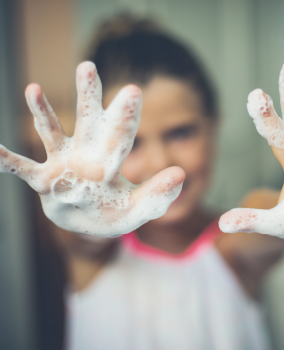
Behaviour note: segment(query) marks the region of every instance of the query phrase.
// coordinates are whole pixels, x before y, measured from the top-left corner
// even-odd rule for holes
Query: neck
[[[136,231],[138,236],[141,241],[151,246],[172,254],[179,254],[186,250],[202,232],[206,227],[214,218],[214,216],[200,209],[196,209],[189,217],[182,221],[171,224],[161,224],[158,219],[147,223],[141,227]]]

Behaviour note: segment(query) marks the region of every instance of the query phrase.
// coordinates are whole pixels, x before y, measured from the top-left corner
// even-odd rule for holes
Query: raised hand
[[[8,172],[16,175],[27,182],[31,187],[39,193],[44,211],[47,217],[60,227],[69,231],[93,234],[103,236],[117,236],[132,231],[148,221],[164,215],[170,205],[177,197],[181,190],[185,175],[181,168],[173,167],[164,170],[141,185],[133,185],[121,173],[123,164],[132,147],[133,141],[139,126],[142,103],[141,91],[135,85],[128,85],[121,90],[106,111],[102,109],[102,90],[101,83],[94,64],[90,62],[84,62],[77,67],[77,86],[78,96],[77,119],[74,136],[69,139],[65,134],[56,116],[38,84],[30,84],[26,90],[26,99],[31,111],[34,116],[35,126],[44,144],[47,154],[47,161],[42,164],[13,153],[0,144],[0,172]]]
[[[284,238],[284,186],[277,206],[269,210],[251,209],[234,209],[224,214],[220,219],[219,225],[221,230],[228,233],[241,232],[255,232],[277,236]],[[247,106],[249,114],[252,117],[258,131],[268,142],[272,149],[274,154],[284,169],[284,126],[283,119],[278,117],[274,109],[272,99],[261,90],[257,89],[250,93]],[[280,73],[279,82],[280,99],[282,112],[282,117],[284,117],[284,65]]]

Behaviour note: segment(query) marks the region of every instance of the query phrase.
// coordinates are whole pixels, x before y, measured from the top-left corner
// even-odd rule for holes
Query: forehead
[[[190,86],[178,80],[172,79],[171,78],[157,77],[150,82],[147,86],[142,87],[143,99],[142,117],[139,132],[161,129],[167,129],[176,125],[195,122],[202,117],[202,108],[200,98],[197,92]]]
[[[164,77],[156,77],[150,81],[150,83],[145,86],[140,87],[142,91],[143,99],[143,104],[141,116],[141,123],[138,132],[138,134],[161,132],[175,126],[191,123],[195,122],[202,118],[203,114],[200,96],[190,85],[176,79]],[[107,107],[121,87],[116,87],[106,92],[104,99],[104,107]]]

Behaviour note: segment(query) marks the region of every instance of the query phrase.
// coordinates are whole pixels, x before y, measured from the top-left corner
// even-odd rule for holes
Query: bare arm
[[[257,233],[238,232],[233,234],[225,234],[220,237],[216,244],[218,249],[227,262],[231,267],[248,293],[254,297],[258,296],[261,284],[266,273],[282,256],[284,248],[284,240],[280,238],[269,235],[264,235]],[[279,192],[271,189],[260,189],[252,192],[247,195],[242,202],[242,207],[268,210],[276,206],[279,198]]]

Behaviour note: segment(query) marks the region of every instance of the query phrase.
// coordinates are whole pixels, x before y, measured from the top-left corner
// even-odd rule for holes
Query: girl
[[[106,22],[101,28],[90,58],[96,64],[103,86],[103,104],[105,109],[124,85],[132,83],[140,87],[143,95],[142,119],[133,147],[124,164],[123,173],[131,182],[139,184],[167,167],[179,165],[187,174],[181,193],[163,217],[147,223],[130,234],[121,237],[117,253],[110,262],[100,265],[96,259],[82,263],[82,259],[73,256],[73,274],[79,291],[71,296],[68,304],[70,317],[69,349],[269,349],[270,347],[260,308],[256,301],[264,273],[280,257],[283,247],[282,241],[276,238],[254,234],[222,235],[218,227],[218,215],[206,211],[201,204],[202,198],[208,187],[215,153],[216,132],[218,127],[218,108],[214,89],[196,58],[180,44],[160,31],[147,21],[136,21],[128,17],[120,17],[113,21]],[[267,191],[257,191],[244,201],[244,206],[267,209],[276,205],[278,193]],[[76,235],[74,246],[78,247],[83,244]],[[81,275],[88,270],[88,276]]]
[[[124,163],[122,174],[134,184],[139,184],[160,172],[158,186],[151,187],[151,180],[134,195],[135,206],[147,194],[170,193],[186,178],[181,192],[164,216],[148,222],[134,231],[117,239],[95,239],[89,236],[61,232],[60,236],[67,251],[71,275],[77,291],[68,295],[68,316],[67,349],[83,349],[233,349],[269,349],[270,345],[260,308],[256,300],[264,273],[282,255],[283,243],[278,238],[254,234],[222,235],[218,227],[218,215],[206,211],[202,206],[202,198],[209,184],[215,152],[215,141],[218,124],[218,108],[214,90],[203,69],[191,52],[147,21],[134,20],[125,15],[103,25],[89,59],[96,63],[103,87],[103,106],[110,111],[126,89],[121,90],[126,84],[135,84],[141,89],[143,96],[142,119],[131,151]],[[28,101],[37,119],[37,129],[41,132],[46,125],[40,123],[38,116],[42,111],[50,116],[47,124],[50,134],[41,134],[49,155],[43,174],[32,163],[24,162],[32,176],[25,179],[42,194],[44,209],[54,221],[63,226],[78,221],[76,230],[85,233],[93,228],[88,223],[89,217],[82,215],[81,207],[72,206],[72,214],[67,221],[66,211],[70,210],[74,194],[73,181],[83,184],[90,180],[99,185],[106,174],[97,165],[92,168],[85,166],[83,147],[68,163],[68,168],[73,170],[55,183],[54,194],[67,206],[52,208],[48,190],[49,182],[63,172],[60,150],[66,147],[60,127],[47,107],[37,110],[37,106],[46,106],[40,90],[34,86],[27,90]],[[84,128],[82,116],[86,117],[91,109],[85,93],[89,79],[94,79],[95,72],[90,70],[85,74],[78,70],[79,114],[76,130]],[[243,205],[268,209],[276,204],[279,194],[263,191],[249,196]],[[11,171],[25,177],[20,161],[2,149],[0,155]],[[114,212],[109,210],[106,202],[102,201],[101,206],[105,208],[105,216],[115,232],[119,229],[111,224]],[[114,130],[129,135],[134,131],[121,123]],[[129,113],[139,107],[125,103],[122,115]],[[122,226],[131,220],[126,212],[117,219]],[[136,87],[130,86],[127,91],[136,97],[139,92]],[[96,109],[97,98],[95,94],[91,107]],[[164,180],[171,178],[169,189]],[[83,199],[89,194],[79,192]],[[104,146],[112,149],[113,142]],[[161,171],[169,167],[167,175]],[[98,89],[98,79],[93,86]],[[113,189],[118,182],[112,182]]]

